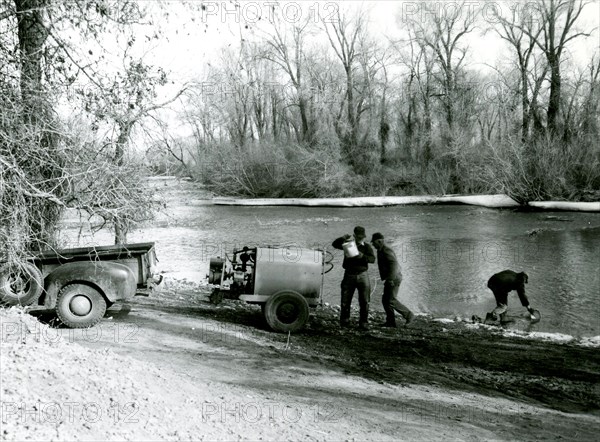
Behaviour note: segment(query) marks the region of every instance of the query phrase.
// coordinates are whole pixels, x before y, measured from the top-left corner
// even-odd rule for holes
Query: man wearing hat
[[[355,290],[358,289],[360,313],[359,322],[359,329],[364,330],[368,330],[368,316],[370,297],[370,282],[368,274],[368,263],[375,263],[375,254],[373,249],[369,244],[365,242],[366,234],[364,227],[355,226],[353,237],[348,234],[336,239],[332,244],[334,248],[342,250],[344,243],[349,241],[354,237],[358,251],[358,255],[353,257],[347,257],[345,254],[342,266],[345,270],[344,276],[341,285],[341,304],[340,323],[342,327],[348,327],[350,318],[350,308]]]
[[[394,310],[401,314],[405,320],[405,325],[408,325],[414,319],[414,314],[396,298],[402,278],[399,263],[393,250],[384,243],[384,236],[378,232],[373,234],[371,242],[377,250],[377,259],[380,276],[384,283],[384,288],[382,300],[383,306],[386,313],[386,322],[382,325],[385,327],[396,327]]]

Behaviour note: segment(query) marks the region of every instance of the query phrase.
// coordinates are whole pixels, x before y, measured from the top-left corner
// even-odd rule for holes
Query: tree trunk
[[[388,140],[390,127],[386,121],[384,115],[381,116],[379,135],[380,141],[380,164],[384,164],[386,160],[386,144]]]
[[[115,150],[114,163],[118,166],[124,166],[124,156],[127,143],[128,142],[132,126],[128,121],[123,123],[119,124],[119,135],[116,142],[115,146]]]
[[[35,155],[48,156],[52,161],[24,161],[20,165],[30,180],[41,183],[38,187],[53,194],[60,193],[61,189],[55,185],[63,173],[60,155],[57,150],[58,142],[57,132],[51,106],[46,99],[42,82],[43,74],[42,59],[45,43],[49,34],[44,24],[44,12],[49,5],[49,0],[14,0],[17,19],[19,52],[20,62],[20,88],[23,110],[22,118],[27,140],[13,145],[15,157],[22,159],[31,158]],[[15,232],[15,236],[24,233],[25,242],[24,247],[30,250],[42,250],[49,245],[53,244],[54,232],[61,213],[59,207],[48,199],[30,198],[26,207],[21,209],[27,211],[29,224],[21,227],[25,232]]]
[[[547,113],[548,128],[551,133],[558,134],[560,129],[560,123],[559,119],[560,115],[561,79],[560,72],[560,62],[559,58],[552,54],[548,55],[548,60],[551,71],[549,103]]]
[[[347,111],[348,123],[350,127],[350,132],[349,143],[352,150],[356,148],[358,139],[358,131],[356,127],[356,119],[354,102],[353,85],[353,78],[351,69],[351,66],[347,66],[345,70],[346,70],[347,82]]]
[[[433,157],[432,150],[432,120],[431,116],[430,109],[426,102],[425,109],[425,118],[424,122],[425,136],[425,142],[423,148],[423,172],[427,169],[429,164]]]
[[[115,236],[115,245],[122,245],[127,243],[127,236],[129,229],[129,220],[117,218],[114,222]]]
[[[279,137],[279,131],[277,115],[278,115],[277,105],[277,101],[276,97],[274,93],[272,93],[271,96],[271,118],[272,130],[272,134],[274,141],[278,141]]]
[[[315,144],[315,133],[314,120],[309,116],[309,112],[311,108],[311,105],[304,96],[300,96],[299,101],[299,106],[301,121],[301,139],[298,141],[302,141],[312,146]],[[301,94],[300,88],[297,93]]]
[[[132,128],[132,123],[128,122],[119,123],[120,132],[115,145],[115,150],[114,163],[119,167],[123,166],[125,161],[124,157],[127,144]],[[115,244],[119,245],[122,244],[126,244],[128,231],[129,231],[130,221],[126,215],[124,216],[116,216],[113,220],[115,235]]]
[[[42,65],[41,61],[45,42],[48,36],[48,32],[43,21],[43,12],[48,5],[48,0],[15,0],[16,9],[18,20],[18,32],[19,48],[21,67],[21,75],[20,82],[22,98],[30,117],[35,120],[37,118],[36,111],[40,105],[43,96],[42,83]]]
[[[526,143],[529,137],[529,104],[528,93],[527,72],[522,70],[521,73],[521,84],[522,92],[521,90],[522,100],[522,132],[521,139],[523,143]]]

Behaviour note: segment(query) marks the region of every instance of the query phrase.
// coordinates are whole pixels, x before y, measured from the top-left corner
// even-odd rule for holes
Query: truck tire
[[[101,293],[93,287],[83,284],[68,284],[61,289],[57,297],[56,310],[57,315],[63,324],[71,328],[85,328],[92,327],[100,321],[106,312],[107,305],[106,301]]]
[[[282,291],[275,294],[268,299],[263,310],[265,318],[268,324],[274,331],[281,332],[294,332],[302,328],[306,323],[309,317],[309,307],[305,298],[297,292],[291,291]]]
[[[6,305],[10,306],[19,305],[24,306],[32,304],[41,295],[43,288],[43,278],[39,269],[34,265],[30,263],[25,263],[18,266],[14,266],[7,264],[0,268],[0,305]]]

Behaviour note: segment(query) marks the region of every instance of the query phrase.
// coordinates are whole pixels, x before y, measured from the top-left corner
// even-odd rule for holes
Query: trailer
[[[136,295],[147,296],[152,289],[161,282],[162,278],[155,275],[156,258],[155,243],[145,243],[66,249],[40,253],[17,265],[6,263],[0,266],[0,304],[42,307],[46,309],[54,309],[61,322],[70,328],[84,328],[93,326],[102,319],[107,308],[116,302],[125,301]]]
[[[248,303],[260,305],[267,323],[274,330],[280,332],[294,332],[302,328],[308,320],[310,309],[322,304],[323,279],[325,274],[333,268],[329,252],[319,249],[269,246],[252,248],[246,247],[233,252],[231,256],[212,258],[209,265],[208,284],[213,288],[210,299],[213,303],[218,304],[224,299],[238,299]]]

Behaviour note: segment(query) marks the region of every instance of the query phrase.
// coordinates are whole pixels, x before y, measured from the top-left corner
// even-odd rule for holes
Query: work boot
[[[340,324],[340,328],[344,329],[345,328],[349,328],[350,326],[349,321],[341,321]]]
[[[367,331],[369,330],[369,326],[368,323],[361,323],[360,325],[359,323],[358,329],[362,331]]]
[[[414,314],[411,312],[410,311],[408,315],[405,319],[405,326],[408,326],[414,319]]]
[[[391,328],[395,328],[397,327],[396,323],[387,322],[387,321],[385,322],[380,324],[380,327]]]

